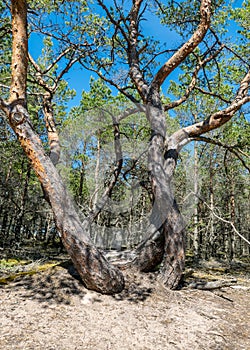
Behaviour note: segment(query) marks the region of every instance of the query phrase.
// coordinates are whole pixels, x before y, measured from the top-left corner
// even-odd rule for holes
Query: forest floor
[[[77,278],[72,265],[64,257],[61,262],[50,262],[42,260],[27,263],[20,261],[12,266],[10,259],[0,261],[0,350],[30,350],[108,350],[142,350],[203,349],[210,350],[228,349],[233,350],[250,349],[250,273],[249,264],[235,264],[234,269],[227,270],[224,265],[215,261],[209,261],[194,269],[187,278],[188,282],[201,281],[234,281],[231,286],[206,291],[185,287],[178,291],[167,291],[157,280],[157,273],[140,274],[131,271],[126,273],[126,287],[122,293],[112,296],[103,295],[87,290]]]

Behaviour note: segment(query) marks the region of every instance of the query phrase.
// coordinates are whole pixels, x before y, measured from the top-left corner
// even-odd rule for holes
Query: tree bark
[[[28,47],[27,24],[27,4],[25,0],[12,0],[11,4],[12,20],[12,33],[13,37],[12,42],[12,50],[11,77],[10,96],[9,103],[15,102],[19,100],[26,102],[26,88],[27,80],[28,58]]]
[[[52,105],[52,94],[48,92],[46,92],[43,96],[43,107],[45,123],[48,135],[48,140],[50,148],[50,158],[55,166],[58,164],[60,157],[60,145],[58,133],[56,129],[56,125],[54,117],[54,113]]]
[[[153,270],[158,264],[162,263],[160,271],[160,277],[166,287],[173,289],[177,288],[182,278],[185,264],[185,245],[184,222],[176,204],[172,190],[172,185],[171,183],[176,165],[178,152],[172,143],[168,143],[168,149],[165,153],[165,135],[166,131],[165,120],[165,116],[160,102],[158,93],[154,91],[151,100],[151,104],[147,106],[147,117],[151,125],[152,135],[148,153],[148,168],[150,172],[153,196],[154,196],[152,213],[150,219],[149,236],[135,251],[136,257],[133,262],[140,270],[145,271]]]
[[[182,281],[183,274],[185,266],[185,227],[180,213],[176,204],[174,203],[171,209],[168,214],[167,223],[165,229],[165,252],[162,264],[161,273],[161,279],[164,284],[172,289],[177,289],[180,285]]]

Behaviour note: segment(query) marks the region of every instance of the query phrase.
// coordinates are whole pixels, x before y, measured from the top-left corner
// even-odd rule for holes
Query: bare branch
[[[223,218],[214,212],[214,210],[199,196],[198,197],[201,201],[202,199],[202,201],[205,205],[211,212],[213,216],[214,216],[221,221],[228,224],[232,227],[234,232],[243,240],[248,244],[250,245],[250,241],[247,240],[244,236],[239,233],[239,231],[238,231],[233,223],[233,222],[227,220]],[[193,193],[193,194],[197,196],[197,194]]]
[[[113,86],[120,92],[125,96],[131,101],[136,104],[139,103],[132,95],[126,92],[127,88],[128,87],[124,88],[119,85],[120,84],[115,83],[115,82],[112,78],[108,78],[104,75],[102,73],[100,69],[98,70],[99,69],[89,68],[91,67],[87,65],[80,59],[79,61],[83,68],[85,68],[95,73],[104,81]]]
[[[112,15],[109,10],[101,0],[97,0],[98,3],[103,9],[106,13],[108,18],[112,24],[116,27],[118,27],[122,34],[125,40],[129,43],[129,40],[127,34],[124,30],[120,24],[120,21],[116,21]]]
[[[248,69],[250,65],[249,62],[249,61],[244,60],[241,56],[226,44],[223,45],[225,45],[225,49],[226,49],[230,52],[242,62],[245,64]],[[218,36],[214,29],[210,27],[210,30],[213,35],[216,39],[216,40],[220,45],[221,43],[221,41],[220,41]]]
[[[73,58],[69,60],[65,67],[61,71],[58,75],[56,79],[53,87],[52,88],[53,91],[56,91],[57,88],[59,83],[62,78],[69,70],[78,60],[78,58],[73,59]]]
[[[196,86],[193,88],[201,92],[202,94],[207,95],[214,97],[215,97],[226,103],[228,103],[231,101],[227,100],[220,95],[217,94],[213,92],[207,91],[197,86]]]
[[[29,52],[28,54],[28,58],[30,62],[37,72],[41,74],[45,74],[44,73],[41,69],[39,65],[37,64]]]
[[[116,122],[118,123],[123,120],[129,116],[139,112],[146,112],[146,110],[145,106],[144,106],[140,104],[136,104],[136,107],[132,108],[129,108],[127,109],[121,114],[117,117],[115,119]]]
[[[188,41],[168,60],[159,70],[156,74],[153,80],[151,85],[159,90],[161,86],[167,77],[175,68],[179,66],[180,63],[184,61],[187,56],[198,46],[205,36],[210,25],[211,11],[211,0],[201,0],[200,13],[201,18],[197,29]]]
[[[200,141],[212,144],[217,145],[221,147],[226,149],[232,153],[240,160],[242,164],[248,171],[250,174],[250,169],[247,165],[243,158],[238,154],[237,146],[229,146],[220,142],[220,141],[209,138],[202,136],[197,136],[199,137],[194,137],[193,140]],[[250,156],[245,155],[248,157]]]
[[[43,73],[44,74],[45,74],[51,70],[59,61],[71,51],[73,50],[71,49],[73,48],[69,47],[67,48],[62,52],[61,53],[46,69]]]
[[[34,60],[30,54],[30,53],[28,54],[29,60],[32,64],[36,71],[42,74],[45,74],[49,72],[64,56],[72,50],[71,46],[62,51],[61,54],[57,56],[55,60],[44,70],[42,71],[40,67]]]
[[[40,67],[34,60],[30,54],[29,55],[29,60],[37,72],[36,77],[40,86],[41,86],[47,91],[51,93],[54,93],[58,87],[58,85],[61,79],[78,60],[78,58],[72,58],[74,57],[74,53],[72,53],[71,57],[66,65],[61,71],[55,79],[53,79],[54,83],[53,86],[49,86],[45,81],[42,76],[46,75],[65,55],[71,51],[71,48],[69,48],[65,50],[43,71]]]
[[[186,101],[190,95],[194,88],[198,88],[194,85],[196,84],[198,74],[201,68],[205,66],[208,62],[215,58],[222,50],[224,46],[222,44],[221,47],[213,54],[209,56],[209,57],[202,61],[200,61],[194,72],[190,83],[186,90],[184,95],[179,99],[168,104],[164,106],[164,110],[166,111],[170,109],[174,108],[180,105]]]
[[[30,62],[37,72],[36,75],[36,80],[32,82],[38,82],[40,86],[44,88],[44,89],[50,93],[51,93],[52,89],[52,87],[47,84],[43,78],[42,75],[44,75],[44,73],[41,69],[39,65],[35,62],[31,55],[29,53],[29,60]]]

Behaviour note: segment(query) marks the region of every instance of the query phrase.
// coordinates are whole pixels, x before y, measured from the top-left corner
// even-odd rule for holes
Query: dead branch
[[[207,281],[200,281],[192,282],[189,284],[188,285],[189,288],[203,290],[210,290],[219,289],[225,287],[230,287],[231,285],[235,285],[236,282],[237,284],[237,280],[233,279],[233,280]]]
[[[243,240],[248,244],[250,245],[250,241],[247,240],[244,236],[239,233],[235,226],[232,222],[225,219],[220,216],[214,212],[214,211],[204,200],[201,196],[197,195],[197,193],[191,192],[194,195],[200,199],[210,211],[212,214],[213,215],[219,220],[230,225],[233,229],[234,232]]]
[[[237,149],[237,146],[229,146],[222,143],[220,141],[205,137],[201,136],[193,138],[193,140],[200,141],[204,141],[204,142],[220,146],[221,147],[226,149],[235,155],[241,162],[244,167],[250,172],[250,168],[249,168],[244,160],[238,153],[238,152],[241,153],[248,158],[249,158],[249,155],[246,154],[240,150]]]

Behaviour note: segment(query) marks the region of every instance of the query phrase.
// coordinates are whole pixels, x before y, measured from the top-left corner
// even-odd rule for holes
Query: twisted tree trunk
[[[155,93],[151,97],[150,103],[147,107],[147,117],[151,126],[152,135],[148,152],[148,168],[150,172],[153,195],[154,199],[147,239],[139,245],[135,252],[136,256],[133,263],[142,271],[149,271],[155,269],[158,264],[162,263],[160,273],[161,279],[166,286],[172,289],[177,288],[182,278],[185,264],[185,255],[184,222],[176,204],[172,188],[172,181],[177,160],[178,154],[176,147],[169,143],[167,151],[165,150],[166,140],[166,133],[165,116],[160,101],[159,94]]]

